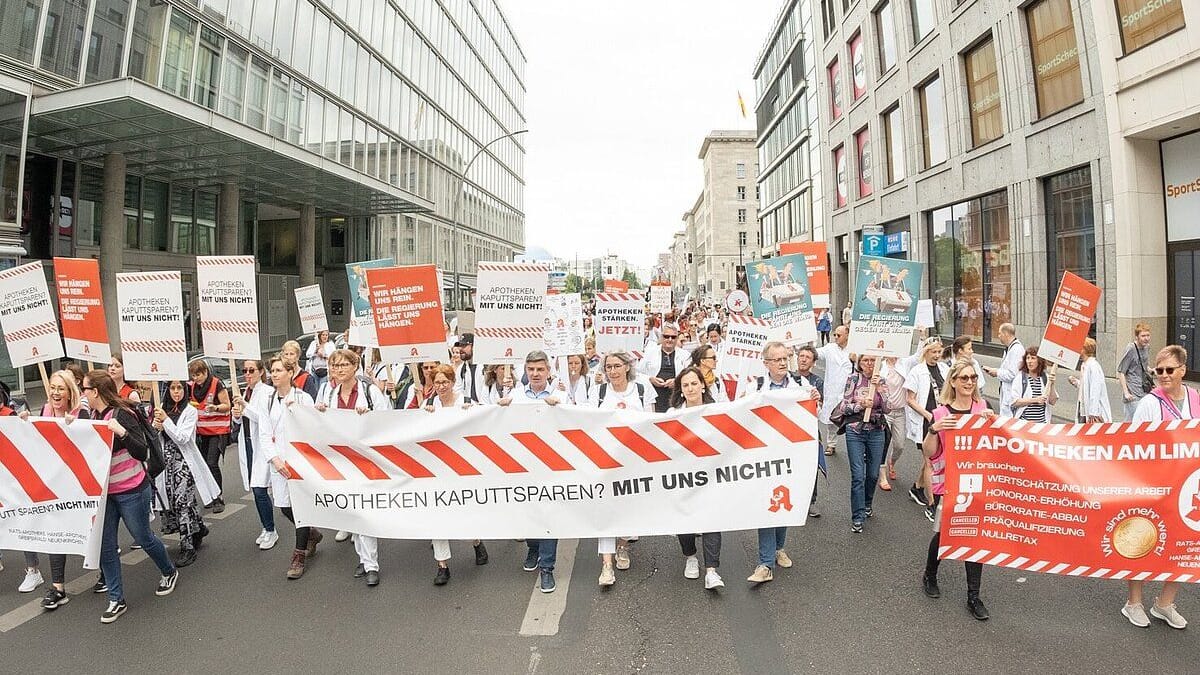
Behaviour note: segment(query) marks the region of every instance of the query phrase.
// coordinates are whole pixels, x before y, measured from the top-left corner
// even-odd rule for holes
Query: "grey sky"
[[[713,129],[753,129],[754,86],[751,76],[754,61],[781,6],[782,0],[650,0],[597,3],[544,0],[504,0],[502,6],[527,57],[526,195],[526,246],[542,246],[558,257],[593,256],[612,251],[639,267],[649,268],[682,225],[681,216],[701,192],[702,172],[697,156],[704,136]],[[747,104],[748,116],[743,120],[736,105],[739,89]]]

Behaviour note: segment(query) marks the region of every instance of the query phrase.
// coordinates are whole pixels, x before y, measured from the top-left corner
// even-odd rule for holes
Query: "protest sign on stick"
[[[784,242],[779,244],[779,255],[802,254],[805,260],[809,291],[813,308],[830,308],[830,278],[828,266],[828,254],[826,241],[812,241],[810,242]]]
[[[316,284],[295,289],[295,296],[302,329],[305,334],[315,334],[329,330],[327,317],[320,285]]]
[[[116,274],[121,352],[124,361],[125,379],[131,381],[148,381],[189,380],[184,332],[180,271],[125,273]],[[158,393],[158,386],[152,389]]]
[[[769,340],[770,326],[766,320],[738,315],[730,315],[725,337],[721,342],[717,363],[717,373],[719,377],[736,379],[739,383],[751,377],[765,376],[765,367],[762,357],[763,346]]]
[[[861,355],[907,357],[911,352],[913,331],[916,321],[917,300],[915,295],[920,287],[924,264],[920,262],[861,255],[854,290],[855,295],[847,349],[852,353]]]
[[[665,314],[671,311],[671,296],[672,288],[670,283],[665,281],[656,281],[651,283],[650,288],[650,312],[656,314]]]
[[[524,363],[525,356],[532,351],[542,349],[545,314],[545,300],[550,268],[541,264],[493,262],[479,262],[478,267],[478,289],[475,306],[474,347],[474,362],[482,364],[518,365]]]
[[[374,268],[395,267],[394,259],[387,258],[345,264],[347,275],[351,309],[346,340],[348,344],[366,347],[374,347],[379,346],[375,333],[375,325],[372,315],[372,306],[366,278],[366,270]]]
[[[94,362],[108,364],[111,360],[111,352],[99,275],[99,263],[96,259],[54,258],[54,268],[61,324],[66,356],[86,362],[90,371]]]
[[[805,256],[798,253],[753,262],[746,266],[752,312],[755,317],[766,320],[771,326],[771,339],[781,341],[790,347],[817,341],[817,335],[813,312],[812,298],[808,288],[808,279]]]
[[[64,356],[63,345],[41,260],[0,272],[0,322],[12,366],[17,367],[39,364]],[[48,383],[43,376],[43,384],[48,392]]]
[[[546,299],[546,310],[543,335],[544,352],[553,357],[584,353],[584,338],[582,305],[579,293],[548,295]]]
[[[598,353],[605,354],[617,351],[627,351],[640,357],[645,344],[645,302],[641,291],[632,291],[623,293],[599,293],[595,294],[594,327]]]
[[[432,265],[402,267],[370,268],[364,270],[375,323],[371,330],[377,337],[382,360],[386,363],[418,363],[424,361],[444,361],[447,357],[443,310],[436,266]]]
[[[240,396],[235,359],[261,359],[255,265],[255,259],[251,256],[200,256],[196,258],[197,270],[196,279],[201,332],[205,356],[228,359],[234,398]]]
[[[1100,300],[1101,289],[1069,271],[1065,271],[1049,317],[1043,338],[1038,350],[1039,357],[1069,369],[1076,369],[1084,343],[1087,337]]]

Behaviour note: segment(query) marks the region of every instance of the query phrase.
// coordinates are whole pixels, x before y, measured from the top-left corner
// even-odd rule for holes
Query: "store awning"
[[[244,199],[290,206],[314,203],[318,212],[349,216],[432,211],[432,202],[301,147],[242,124],[133,78],[85,86],[35,97],[31,108],[28,150],[85,161],[100,162],[107,153],[124,153],[129,173],[196,187],[217,186],[226,182],[236,182]]]

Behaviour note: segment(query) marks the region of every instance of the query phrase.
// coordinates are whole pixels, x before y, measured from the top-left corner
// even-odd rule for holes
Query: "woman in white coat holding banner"
[[[269,550],[277,544],[279,536],[276,531],[272,501],[268,491],[270,484],[270,467],[262,452],[257,449],[259,429],[258,408],[251,404],[260,398],[270,396],[273,392],[269,384],[263,382],[264,373],[263,362],[259,360],[244,360],[242,370],[246,380],[241,397],[234,397],[232,413],[232,433],[237,439],[239,463],[244,489],[252,493],[262,530],[254,542],[262,550]]]
[[[196,441],[198,414],[195,408],[189,404],[187,390],[183,381],[176,380],[167,383],[167,395],[162,407],[154,410],[153,428],[161,433],[165,469],[155,480],[155,491],[159,498],[159,512],[163,534],[179,534],[180,552],[174,562],[177,568],[194,564],[203,538],[208,534],[197,501],[197,495],[201,504],[209,504],[221,496],[221,491],[202,456]]]
[[[261,451],[270,467],[269,477],[272,496],[275,504],[289,521],[295,523],[287,482],[290,477],[283,455],[282,438],[286,429],[287,419],[285,412],[290,405],[313,405],[313,399],[306,393],[293,385],[293,379],[296,375],[296,367],[277,356],[270,359],[266,364],[276,391],[254,397],[251,404],[258,422],[258,435],[256,449]],[[287,579],[298,579],[304,574],[309,559],[314,553],[322,537],[318,529],[307,527],[296,527],[296,541],[295,548],[287,574]]]
[[[390,399],[375,385],[359,379],[360,356],[349,348],[333,351],[329,359],[329,381],[319,389],[315,405],[318,411],[324,412],[329,409],[353,410],[360,415],[375,410],[387,410],[391,408]],[[354,534],[354,543],[359,562],[354,573],[355,578],[366,578],[366,585],[373,588],[379,584],[378,550],[378,538]],[[346,531],[339,531],[336,539],[343,542],[347,537]]]

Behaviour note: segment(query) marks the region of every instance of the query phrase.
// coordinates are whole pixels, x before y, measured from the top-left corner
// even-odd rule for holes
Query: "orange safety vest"
[[[197,409],[198,416],[197,425],[197,434],[201,436],[215,436],[226,435],[230,433],[231,421],[230,413],[209,413],[204,410],[210,404],[216,404],[217,382],[215,376],[210,376],[209,390],[203,399],[198,401],[195,397],[193,392],[189,392],[189,403]],[[195,387],[193,383],[192,387],[193,391]]]

